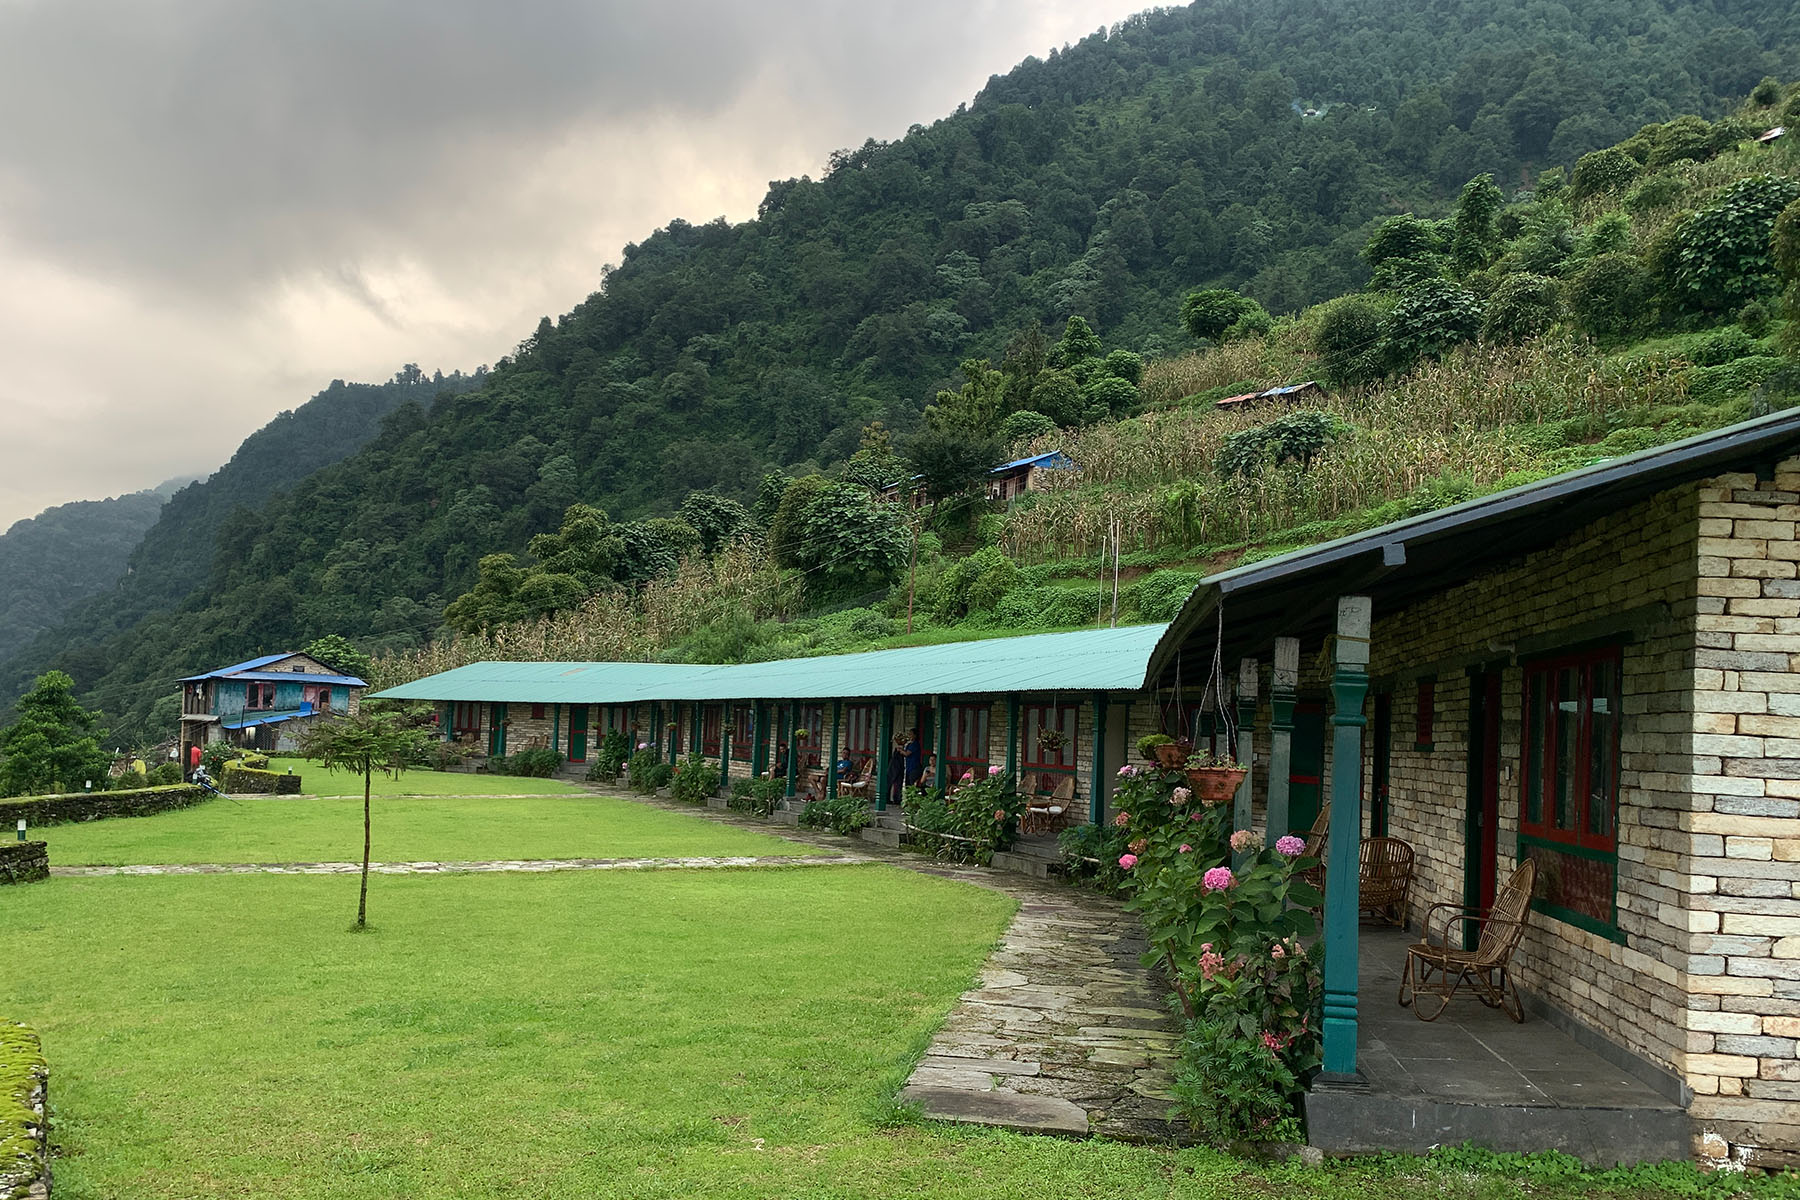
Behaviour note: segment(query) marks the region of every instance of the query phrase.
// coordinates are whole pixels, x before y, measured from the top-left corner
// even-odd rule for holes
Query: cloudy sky
[[[530,333],[540,315],[564,313],[599,284],[601,267],[669,218],[751,217],[769,180],[819,171],[829,151],[941,117],[1019,59],[1076,39],[1143,6],[1138,0],[763,0],[544,0],[372,3],[365,0],[0,0],[0,529],[53,503],[116,494],[217,468],[246,434],[337,378],[379,381],[408,361],[444,371],[492,362]]]

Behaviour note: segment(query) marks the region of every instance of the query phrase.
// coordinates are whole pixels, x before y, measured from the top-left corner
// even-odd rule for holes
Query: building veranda
[[[438,703],[443,734],[494,755],[542,744],[582,763],[608,729],[669,757],[700,752],[736,778],[781,769],[791,795],[838,792],[845,761],[881,809],[909,761],[895,743],[916,740],[918,770],[938,788],[996,766],[1028,789],[1073,795],[1069,819],[1108,822],[1117,769],[1135,758],[1138,738],[1161,731],[1234,755],[1251,769],[1234,799],[1236,827],[1324,835],[1325,1065],[1307,1105],[1313,1140],[1340,1150],[1514,1138],[1513,1150],[1555,1145],[1559,1128],[1617,1141],[1625,1158],[1695,1151],[1772,1163],[1800,1162],[1800,416],[1785,414],[1750,422],[1208,577],[1172,623],[733,666],[615,663],[479,663],[382,693]],[[1646,1099],[1639,1107],[1558,1098],[1554,1069],[1505,1096],[1465,1084],[1493,1066],[1473,1062],[1480,1039],[1452,1032],[1490,1014],[1467,989],[1447,1004],[1443,1021],[1395,1023],[1394,979],[1433,904],[1491,911],[1521,878],[1531,885],[1520,931],[1487,996],[1612,1068]],[[1371,838],[1405,844],[1408,886],[1392,913],[1413,931],[1399,938],[1360,921]],[[1457,1088],[1409,1084],[1423,1061]],[[1474,953],[1482,926],[1460,923]]]

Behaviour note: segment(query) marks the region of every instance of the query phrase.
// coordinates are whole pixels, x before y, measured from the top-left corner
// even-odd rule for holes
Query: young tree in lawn
[[[0,730],[0,795],[56,792],[59,788],[77,791],[86,780],[105,780],[111,759],[100,747],[107,732],[98,725],[99,713],[84,709],[75,701],[73,678],[60,671],[50,671],[38,677],[32,689],[17,701],[15,723]]]
[[[366,928],[366,905],[371,843],[371,799],[373,775],[378,772],[389,778],[398,778],[406,769],[417,764],[432,735],[418,715],[399,709],[370,703],[354,715],[311,723],[298,738],[301,754],[332,771],[345,770],[364,777],[364,843],[356,931]]]

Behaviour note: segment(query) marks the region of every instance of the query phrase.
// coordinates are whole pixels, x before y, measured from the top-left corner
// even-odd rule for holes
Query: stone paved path
[[[370,872],[392,875],[517,872],[547,872],[569,870],[632,870],[855,865],[873,860],[859,854],[828,854],[824,855],[681,857],[673,858],[488,860],[480,861],[370,863]],[[362,864],[351,862],[298,862],[292,863],[51,866],[51,875],[77,877],[236,874],[359,874]]]

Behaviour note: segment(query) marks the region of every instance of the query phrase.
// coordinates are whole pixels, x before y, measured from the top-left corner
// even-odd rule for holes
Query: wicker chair
[[[1299,873],[1299,877],[1322,890],[1325,877],[1324,850],[1330,823],[1331,801],[1324,801],[1307,836],[1301,857],[1316,860],[1316,865]]]
[[[1427,911],[1423,930],[1424,940],[1410,946],[1397,1000],[1403,1006],[1411,1004],[1420,1020],[1436,1020],[1465,981],[1487,1006],[1500,1009],[1515,1022],[1523,1022],[1522,1002],[1510,976],[1510,960],[1525,931],[1536,874],[1536,863],[1528,859],[1517,868],[1501,888],[1491,909],[1486,911],[1453,904],[1435,904]],[[1466,920],[1479,922],[1479,935],[1473,950],[1455,949],[1451,942],[1456,925]],[[1438,938],[1432,935],[1440,911],[1443,916]]]
[[[1050,791],[1027,796],[1027,807],[1021,823],[1021,833],[1043,833],[1054,832],[1066,823],[1073,808],[1075,779],[1073,775],[1063,775]],[[1040,788],[1050,781],[1047,777],[1039,781]]]
[[[1364,839],[1360,846],[1359,909],[1402,927],[1406,924],[1407,908],[1416,855],[1410,845],[1399,839],[1383,836]]]

